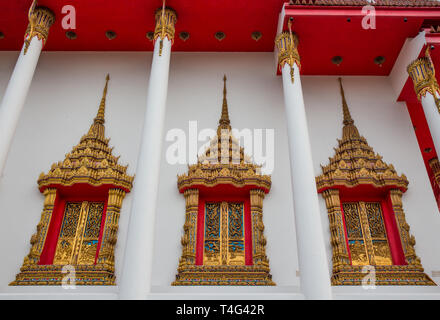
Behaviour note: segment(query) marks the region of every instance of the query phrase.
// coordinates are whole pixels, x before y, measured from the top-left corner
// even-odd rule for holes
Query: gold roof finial
[[[104,133],[105,129],[104,125],[105,121],[105,115],[106,99],[108,87],[108,83],[110,79],[109,74],[107,74],[106,79],[106,83],[104,88],[102,97],[98,110],[96,117],[94,119],[93,123],[90,128],[87,135],[88,138],[103,140],[105,139],[105,135]]]
[[[106,83],[104,88],[102,97],[100,105],[98,110],[97,115],[94,120],[95,125],[96,124],[98,123],[100,124],[104,124],[105,122],[105,113],[106,99],[108,87],[108,83],[110,79],[109,74],[107,74],[106,79]]]
[[[342,100],[343,115],[344,119],[343,121],[344,125],[354,124],[354,120],[352,118],[349,110],[348,105],[346,101],[344,89],[342,83],[342,79],[340,78],[338,78],[340,85],[340,89]]]
[[[221,117],[219,123],[219,130],[222,129],[226,129],[231,130],[229,115],[228,110],[227,97],[226,99],[227,92],[226,85],[226,81],[227,79],[225,74],[223,79],[224,83],[223,96],[223,101]]]
[[[97,114],[93,121],[87,134],[83,135],[80,140],[79,144],[73,147],[72,151],[66,155],[64,161],[55,163],[47,174],[41,174],[38,182],[40,189],[57,184],[57,185],[70,186],[76,183],[86,183],[93,186],[112,185],[127,191],[130,191],[134,177],[130,176],[126,173],[127,167],[118,164],[119,157],[114,156],[112,153],[113,148],[109,147],[109,139],[105,139],[105,131],[104,120],[108,83],[111,78],[107,75],[102,97]]]
[[[344,128],[343,129],[343,139],[356,138],[360,138],[360,136],[358,130],[354,124],[354,120],[352,119],[348,105],[346,101],[345,94],[342,83],[342,79],[338,78],[340,85],[340,90],[342,99],[343,119]]]
[[[329,159],[329,164],[325,166],[321,166],[322,170],[322,174],[316,178],[317,187],[319,193],[323,192],[328,189],[350,188],[362,185],[370,185],[376,188],[391,187],[406,191],[408,184],[407,178],[403,175],[399,176],[393,166],[384,162],[379,154],[375,152],[364,137],[360,136],[359,132],[352,118],[346,101],[341,78],[339,78],[344,118],[344,123],[342,135],[342,139],[338,141],[338,146],[335,150],[335,155]]]

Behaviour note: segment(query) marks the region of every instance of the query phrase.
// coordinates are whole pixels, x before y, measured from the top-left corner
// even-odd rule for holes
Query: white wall
[[[272,61],[273,55],[269,53],[230,53],[226,54],[212,53],[179,53],[172,56],[168,102],[165,131],[178,127],[188,132],[188,121],[197,120],[199,130],[206,128],[216,129],[221,114],[223,81],[223,74],[227,74],[228,100],[231,123],[233,128],[242,129],[275,129],[275,165],[272,177],[272,188],[264,202],[264,216],[265,230],[268,242],[267,251],[273,278],[282,291],[287,287],[299,286],[299,280],[296,276],[297,265],[296,242],[294,231],[293,203],[291,194],[289,165],[281,79],[274,74]],[[186,173],[186,166],[170,166],[163,157],[162,163],[156,229],[155,256],[153,282],[156,291],[164,291],[166,286],[169,292],[217,292],[218,288],[170,288],[170,283],[174,281],[181,252],[180,240],[182,235],[185,213],[184,196],[178,193],[176,173]],[[262,288],[247,288],[245,292],[259,292]],[[235,292],[242,290],[231,288],[224,291]],[[165,148],[172,143],[166,142]],[[266,287],[266,291],[274,290]]]
[[[36,288],[22,287],[9,287],[8,284],[13,280],[30,248],[30,237],[34,233],[42,211],[44,198],[37,188],[37,178],[42,171],[47,172],[52,163],[63,160],[65,156],[88,130],[96,114],[105,82],[105,75],[109,72],[111,77],[107,99],[106,120],[106,136],[111,138],[110,145],[115,147],[114,154],[121,155],[120,163],[129,164],[128,173],[134,174],[136,163],[146,96],[147,81],[151,62],[151,53],[50,53],[44,52],[40,59],[27,101],[24,107],[6,165],[3,177],[0,181],[0,213],[2,217],[0,225],[0,253],[1,257],[0,293],[35,292]],[[132,195],[128,194],[124,202],[121,213],[119,236],[116,252],[116,276],[120,276]],[[17,58],[17,53],[0,52],[0,98],[4,94],[7,83]],[[78,287],[74,294],[84,293],[86,298],[96,292],[112,293],[117,291],[113,288],[88,288]],[[59,288],[41,287],[42,292],[67,294]]]
[[[39,221],[44,198],[38,191],[36,181],[41,171],[47,172],[53,162],[62,160],[88,129],[96,112],[101,97],[105,74],[109,71],[111,78],[107,102],[106,133],[122,162],[130,165],[129,172],[133,174],[136,163],[146,97],[147,82],[151,60],[151,53],[115,53],[43,52],[19,123],[0,186],[0,254],[2,258],[0,272],[0,297],[24,297],[23,293],[48,293],[51,297],[98,298],[116,298],[117,288],[79,288],[67,296],[64,289],[48,287],[9,287],[30,248],[29,240]],[[217,127],[222,99],[222,77],[225,72],[228,77],[228,99],[232,126],[238,129],[249,128],[275,129],[275,169],[272,175],[272,189],[264,201],[264,220],[272,276],[278,286],[274,288],[220,288],[170,287],[174,280],[181,251],[180,239],[183,231],[185,208],[184,197],[177,191],[177,175],[186,172],[186,165],[167,165],[164,155],[171,142],[164,142],[156,223],[153,280],[154,297],[181,298],[213,296],[275,298],[298,298],[297,257],[287,144],[281,81],[274,73],[272,53],[176,53],[172,55],[165,130],[180,128],[187,132],[189,120],[198,120],[198,130]],[[396,103],[389,79],[384,77],[344,77],[347,99],[359,130],[388,163],[393,163],[398,171],[406,174],[410,182],[409,190],[404,196],[404,207],[411,230],[417,239],[416,249],[429,275],[432,270],[440,270],[440,243],[438,234],[440,218],[405,104]],[[320,173],[319,163],[326,164],[341,135],[342,126],[341,103],[336,77],[302,77],[316,175]],[[130,193],[123,203],[116,255],[117,281],[120,277],[131,201]],[[3,94],[17,57],[17,52],[0,52],[0,99]],[[329,239],[327,214],[324,202],[320,196],[321,210],[325,239]],[[340,294],[353,292],[348,288],[338,288]],[[331,249],[328,243],[328,258],[331,262]],[[398,292],[402,288],[393,288],[390,292]]]
[[[41,57],[29,95],[17,129],[3,178],[0,183],[0,211],[5,217],[0,227],[0,253],[8,258],[3,261],[0,276],[0,293],[50,292],[56,294],[65,292],[56,288],[8,287],[8,283],[13,280],[30,248],[29,241],[40,218],[43,199],[36,186],[36,181],[41,171],[47,171],[53,162],[63,160],[64,156],[88,129],[95,114],[101,97],[105,74],[109,71],[111,79],[107,101],[106,132],[122,161],[130,164],[131,174],[135,168],[146,97],[147,78],[151,61],[151,53],[48,53],[44,52]],[[275,170],[273,174],[273,187],[266,199],[264,207],[267,240],[267,252],[271,265],[273,277],[280,287],[274,288],[225,289],[225,293],[232,292],[252,292],[256,294],[288,292],[296,294],[298,282],[292,199],[290,195],[289,171],[280,79],[272,73],[272,55],[268,53],[255,54],[173,54],[170,78],[166,129],[179,128],[187,131],[189,120],[198,120],[200,129],[210,127],[215,129],[220,115],[223,72],[228,75],[228,94],[232,124],[239,129],[250,128],[275,129]],[[155,292],[178,292],[183,289],[172,288],[170,284],[174,279],[181,250],[180,241],[185,213],[184,198],[177,192],[176,175],[185,171],[185,166],[169,166],[164,160],[162,168],[156,234],[154,280]],[[132,195],[128,195],[123,204],[116,255],[117,278],[120,276]],[[2,52],[0,56],[0,64],[2,72],[0,96],[3,94],[18,53]],[[85,297],[117,292],[117,288],[80,288],[74,292]],[[164,154],[169,144],[165,143]],[[213,288],[207,290],[218,291]]]

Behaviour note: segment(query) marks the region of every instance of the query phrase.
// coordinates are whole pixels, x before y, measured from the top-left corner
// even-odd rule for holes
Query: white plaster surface
[[[44,199],[38,190],[36,182],[40,172],[48,170],[53,162],[60,161],[87,131],[98,108],[106,73],[110,73],[111,79],[107,101],[106,122],[106,133],[122,163],[128,163],[131,175],[135,171],[145,106],[147,84],[151,62],[151,53],[43,52],[20,119],[0,186],[0,299],[15,298],[117,298],[118,287],[80,287],[69,292],[59,288],[37,287],[9,287],[30,248],[29,240],[39,221]],[[216,128],[220,114],[223,73],[228,75],[228,100],[232,126],[238,129],[249,128],[275,129],[275,169],[272,175],[272,189],[265,199],[264,210],[265,233],[268,241],[267,250],[273,277],[278,286],[269,288],[228,287],[223,288],[205,287],[171,287],[170,283],[174,280],[181,251],[180,241],[183,230],[185,207],[184,199],[177,189],[177,175],[186,172],[186,165],[168,165],[165,160],[166,149],[171,143],[165,141],[162,155],[154,248],[153,285],[150,297],[154,299],[205,298],[245,298],[290,299],[303,298],[298,289],[299,279],[296,274],[298,267],[288,153],[281,78],[276,76],[273,66],[273,53],[172,53],[165,130],[180,128],[187,132],[189,120],[197,120],[199,129]],[[396,103],[392,85],[388,77],[350,77],[343,79],[348,102],[359,130],[386,162],[393,163],[398,172],[406,174],[410,182],[409,189],[403,196],[405,214],[417,241],[416,249],[428,274],[440,269],[440,217],[407,110],[403,103]],[[320,163],[326,164],[341,136],[342,126],[341,103],[337,78],[309,76],[302,79],[315,174],[320,174]],[[122,208],[116,256],[117,279],[120,279],[131,200],[128,193]],[[396,287],[377,290],[377,297],[439,297],[439,288],[420,288],[412,289]],[[18,52],[0,52],[0,98],[4,93],[7,83],[18,56]],[[355,287],[333,288],[336,298],[370,298],[373,293]],[[319,196],[323,225],[324,239],[329,239],[328,222],[324,200]],[[331,247],[327,242],[327,257],[331,266]],[[440,278],[432,278],[439,283]]]

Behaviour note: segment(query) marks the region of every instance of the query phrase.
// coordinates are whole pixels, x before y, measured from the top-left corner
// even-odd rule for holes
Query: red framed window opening
[[[97,264],[96,263],[101,245],[106,215],[108,195],[80,196],[63,195],[61,192],[57,191],[55,202],[49,227],[45,241],[43,250],[40,257],[39,265],[53,265],[58,246],[62,246],[62,241],[59,241],[61,235],[63,224],[73,224],[72,228],[78,228],[80,224],[78,218],[66,217],[69,211],[69,207],[76,206],[76,208],[86,202],[88,203],[87,217],[84,218],[83,230],[79,232],[84,241],[88,244],[87,248],[96,246],[96,250],[93,250],[94,258],[93,264]],[[100,221],[91,221],[92,207],[96,214],[101,214]],[[88,230],[99,228],[99,235],[96,240],[96,236],[88,235]],[[83,248],[80,250],[88,250]]]
[[[199,199],[196,244],[196,265],[253,265],[252,248],[252,226],[249,196],[203,196],[201,195]]]
[[[347,197],[341,196],[341,209],[344,225],[345,237],[350,259],[352,265],[407,265],[405,259],[400,236],[391,202],[390,195],[380,197]]]

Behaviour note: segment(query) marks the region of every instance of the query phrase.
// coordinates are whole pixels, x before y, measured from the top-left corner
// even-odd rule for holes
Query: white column
[[[440,151],[440,113],[436,105],[434,97],[431,93],[428,92],[425,97],[421,97],[421,101],[430,132],[434,143],[435,148],[438,154]]]
[[[297,64],[293,63],[294,75],[294,80],[292,84],[290,66],[286,63],[282,69],[283,84],[290,156],[291,178],[294,206],[294,210],[297,242],[300,274],[301,290],[307,299],[332,299],[328,260],[326,252],[316,187],[308,129],[299,70]]]
[[[161,40],[157,39],[154,46],[153,61],[150,75],[146,110],[133,192],[133,199],[129,224],[127,240],[124,256],[124,261],[120,286],[120,299],[146,299],[150,292],[154,245],[156,205],[158,191],[160,164],[162,155],[163,134],[165,115],[169,73],[170,56],[172,43],[168,38],[164,37],[161,50]]]
[[[47,37],[49,29],[53,22],[54,16],[52,12],[45,8],[37,8],[32,12],[33,22],[36,30],[33,34],[29,34],[29,27],[27,32],[28,34],[27,39],[31,39],[29,45],[26,49],[26,43],[24,44],[2,100],[0,107],[0,178],[3,173],[8,154],[18,122],[20,115],[27,97],[28,93],[43,46],[43,42]]]

